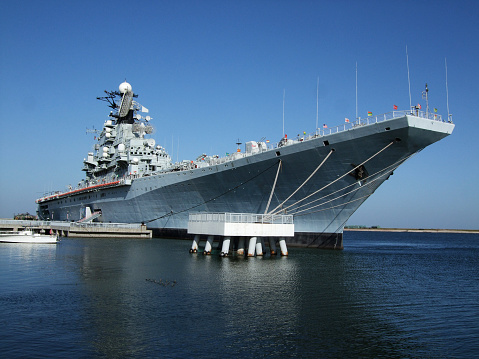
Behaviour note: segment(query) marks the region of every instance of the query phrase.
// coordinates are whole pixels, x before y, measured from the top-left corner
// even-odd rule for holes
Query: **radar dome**
[[[119,92],[123,94],[127,92],[131,92],[132,91],[132,87],[129,83],[125,81],[119,85]]]

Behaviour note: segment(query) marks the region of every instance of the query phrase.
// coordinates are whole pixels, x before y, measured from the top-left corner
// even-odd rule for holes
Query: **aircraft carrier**
[[[110,116],[97,136],[93,149],[84,160],[83,169],[86,174],[77,186],[45,195],[37,200],[39,218],[46,220],[77,221],[93,221],[120,223],[144,223],[158,237],[187,237],[188,215],[192,212],[221,212],[275,214],[293,214],[296,235],[288,241],[288,245],[341,249],[343,229],[348,219],[371,194],[406,160],[429,145],[451,134],[454,128],[452,121],[428,110],[424,111],[417,105],[406,111],[397,111],[347,122],[334,128],[319,128],[313,133],[291,138],[284,137],[274,144],[263,141],[250,141],[245,143],[245,149],[222,157],[203,154],[192,160],[173,163],[168,152],[151,137],[153,130],[148,110],[136,101],[137,97],[129,83],[123,82],[117,91],[105,91],[105,96],[97,98],[106,102],[111,109]]]

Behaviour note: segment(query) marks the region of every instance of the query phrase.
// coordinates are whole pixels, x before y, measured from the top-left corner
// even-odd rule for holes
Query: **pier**
[[[205,239],[205,244],[203,254],[210,255],[213,250],[213,245],[216,237],[219,247],[221,246],[220,256],[225,257],[234,252],[238,255],[244,255],[247,253],[247,257],[263,256],[266,250],[266,244],[269,244],[269,250],[271,255],[277,255],[276,242],[278,242],[282,256],[287,256],[288,252],[286,242],[286,237],[294,237],[294,224],[292,215],[278,215],[246,213],[191,213],[189,216],[188,229],[188,233],[194,235],[194,237],[190,253],[197,253],[199,250],[200,241]]]
[[[109,223],[93,222],[80,223],[76,222],[50,221],[16,220],[6,220],[4,219],[0,221],[0,230],[13,231],[22,230],[26,228],[30,229],[37,233],[55,233],[62,237],[85,238],[152,238],[152,231],[147,229],[144,224]]]

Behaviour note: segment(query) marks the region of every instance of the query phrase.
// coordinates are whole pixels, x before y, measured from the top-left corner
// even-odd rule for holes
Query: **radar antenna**
[[[133,98],[133,94],[131,91],[127,91],[123,94],[119,111],[119,117],[125,117],[128,113],[130,109],[132,102]]]
[[[137,98],[139,96],[132,92],[131,85],[125,81],[124,83],[120,84],[119,89],[121,91],[104,91],[106,96],[97,97],[97,99],[102,101],[107,102],[109,107],[115,110],[118,109],[118,113],[111,113],[110,116],[112,117],[119,118],[126,117],[129,113],[130,110],[133,103],[133,98]],[[130,121],[134,120],[131,117],[129,120]],[[120,102],[120,105],[117,103]]]
[[[98,100],[104,101],[109,103],[109,108],[110,106],[113,110],[114,109],[118,108],[118,106],[114,100],[115,98],[116,97],[120,95],[117,91],[105,91],[107,90],[103,91],[109,96],[97,97]]]

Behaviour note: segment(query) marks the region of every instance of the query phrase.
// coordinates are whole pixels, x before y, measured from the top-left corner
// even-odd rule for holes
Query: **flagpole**
[[[406,50],[407,64],[408,78],[409,94],[410,110],[412,107],[411,93],[410,84],[410,75],[409,68],[408,55],[407,44],[406,46]]]

